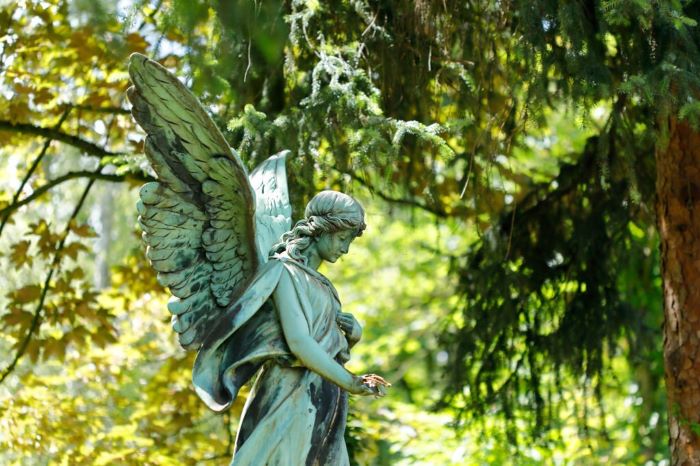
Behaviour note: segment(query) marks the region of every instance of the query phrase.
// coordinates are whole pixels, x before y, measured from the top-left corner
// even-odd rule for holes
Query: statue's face
[[[345,230],[333,233],[325,233],[319,236],[317,243],[317,250],[322,260],[334,263],[341,256],[348,253],[350,244],[356,236],[354,231],[350,230]]]

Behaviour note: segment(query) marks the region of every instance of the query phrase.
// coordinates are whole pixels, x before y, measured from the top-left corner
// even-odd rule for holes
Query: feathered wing
[[[266,262],[271,247],[278,242],[282,234],[291,229],[291,207],[288,192],[285,163],[286,159],[290,152],[286,150],[272,156],[255,168],[250,176],[250,181],[255,193],[256,203],[255,214],[256,242],[260,257],[260,263]]]
[[[198,348],[226,307],[236,299],[255,274],[260,263],[255,237],[255,196],[240,158],[228,145],[218,129],[192,93],[163,67],[140,54],[133,54],[130,59],[129,72],[134,85],[127,90],[134,117],[147,133],[145,152],[157,175],[158,181],[146,184],[141,190],[138,208],[148,255],[162,285],[168,287],[174,295],[167,307],[173,315],[173,326],[183,347]]]

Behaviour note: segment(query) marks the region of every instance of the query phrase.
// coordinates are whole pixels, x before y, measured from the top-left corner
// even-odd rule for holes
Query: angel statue
[[[377,375],[356,376],[344,368],[351,348],[361,339],[362,327],[351,314],[342,312],[339,297],[331,282],[316,270],[323,261],[334,263],[365,230],[364,209],[354,198],[340,192],[324,191],[314,196],[305,209],[304,218],[292,226],[285,167],[286,150],[269,158],[249,175],[235,150],[231,149],[198,100],[166,68],[138,53],[130,57],[129,72],[133,85],[127,92],[134,118],[146,132],[145,153],[158,178],[142,187],[137,207],[148,257],[162,285],[168,287],[172,296],[167,306],[182,347],[198,351],[193,370],[193,384],[200,398],[214,411],[227,410],[243,385],[257,375],[239,425],[232,465],[349,465],[344,435],[349,394],[382,396],[388,383]]]

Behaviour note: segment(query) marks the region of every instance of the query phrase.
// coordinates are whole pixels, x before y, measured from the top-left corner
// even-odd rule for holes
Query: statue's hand
[[[357,342],[361,339],[362,333],[362,327],[352,314],[348,313],[338,313],[336,319],[338,324],[345,334],[347,338],[349,343],[353,344]]]
[[[353,385],[351,390],[349,390],[351,393],[365,396],[369,395],[373,395],[378,397],[382,397],[386,395],[386,388],[391,386],[391,384],[383,378],[375,374],[365,374],[367,375],[353,377]]]

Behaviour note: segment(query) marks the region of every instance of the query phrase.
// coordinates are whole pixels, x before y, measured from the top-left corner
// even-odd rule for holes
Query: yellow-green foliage
[[[346,310],[359,318],[365,329],[349,367],[356,372],[378,372],[394,383],[388,398],[353,400],[347,438],[354,462],[367,465],[654,464],[665,456],[665,406],[661,387],[660,276],[653,215],[655,142],[655,112],[697,120],[695,48],[682,46],[693,38],[695,11],[676,1],[539,2],[253,1],[157,0],[109,1],[24,0],[0,3],[0,315],[0,463],[18,465],[71,464],[227,464],[246,390],[227,415],[214,415],[197,399],[190,382],[193,355],[178,348],[166,311],[167,291],[159,287],[145,257],[136,220],[137,188],[154,176],[143,158],[143,134],[131,119],[125,98],[128,54],[145,53],[173,71],[201,100],[249,169],[278,150],[290,149],[289,182],[296,218],[311,195],[324,187],[349,191],[367,206],[369,228],[339,264],[322,269],[338,287]],[[666,33],[659,42],[651,32],[660,26]]]

